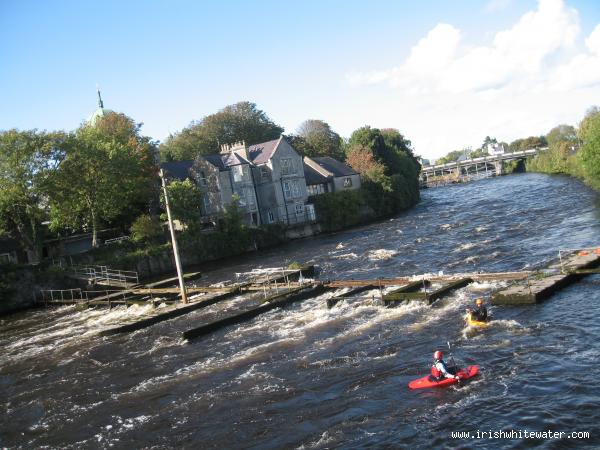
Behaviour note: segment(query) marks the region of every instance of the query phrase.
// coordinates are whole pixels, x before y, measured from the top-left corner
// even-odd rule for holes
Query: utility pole
[[[173,250],[175,259],[178,278],[180,287],[180,293],[182,301],[184,304],[188,303],[186,290],[185,288],[179,255],[176,237],[175,232],[173,225],[172,220],[169,201],[167,193],[165,180],[163,171],[161,168],[159,171],[159,175],[161,179],[166,208],[168,218],[168,222],[171,235],[172,243]]]

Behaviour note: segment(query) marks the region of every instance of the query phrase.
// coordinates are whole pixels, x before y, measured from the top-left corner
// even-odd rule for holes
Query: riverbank
[[[370,206],[371,191],[359,190],[326,194],[313,198],[321,221],[313,224],[303,224],[291,228],[276,224],[253,228],[238,226],[206,231],[189,231],[178,234],[181,261],[186,270],[204,270],[225,265],[242,257],[254,256],[289,243],[317,235],[333,233],[383,221],[412,207],[420,200],[417,194],[385,207],[375,208]],[[92,266],[107,266],[113,269],[137,272],[140,280],[147,280],[175,273],[176,267],[170,243],[145,242],[140,243],[124,240],[97,248],[85,253],[70,256],[65,262],[65,267],[69,265]],[[65,289],[79,286],[59,267],[42,265],[34,269],[27,266],[15,266],[14,270],[6,270],[6,276],[0,279],[0,286],[4,285],[0,299],[0,316],[34,306],[36,296],[40,289]],[[10,275],[21,272],[30,274],[29,281]],[[31,282],[31,277],[43,279],[45,283]]]

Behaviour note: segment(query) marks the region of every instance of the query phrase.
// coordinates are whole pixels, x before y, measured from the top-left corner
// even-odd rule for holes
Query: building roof
[[[317,171],[309,165],[304,164],[304,174],[307,186],[322,184],[326,184],[328,181],[328,177]]]
[[[212,154],[210,155],[203,155],[202,158],[203,158],[211,164],[216,167],[220,170],[225,170],[226,168],[223,158],[221,154]]]
[[[262,164],[268,162],[268,161],[274,152],[282,138],[280,138],[266,142],[253,145],[248,147],[248,155],[251,162],[255,164]]]
[[[183,161],[176,161],[161,163],[160,167],[164,170],[165,174],[168,178],[174,178],[182,181],[186,179],[191,178],[190,170],[193,164],[193,160],[187,160]]]
[[[311,157],[310,159],[313,161],[326,171],[330,173],[333,177],[340,177],[354,175],[358,174],[355,170],[343,163],[331,157],[326,156],[324,157]]]
[[[225,170],[229,167],[244,164],[251,164],[246,159],[235,153],[228,153],[226,154],[219,154],[203,155],[202,157],[211,164],[216,167],[221,171]]]
[[[249,164],[251,163],[237,153],[230,153],[228,154],[221,154],[222,159],[225,166],[228,167],[244,164]]]

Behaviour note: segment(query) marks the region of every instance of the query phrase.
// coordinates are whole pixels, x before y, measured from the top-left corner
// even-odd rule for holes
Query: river
[[[475,283],[428,307],[417,303],[387,309],[373,304],[366,293],[361,299],[347,299],[327,310],[325,295],[270,312],[242,325],[232,326],[190,343],[180,340],[181,333],[232,307],[233,300],[129,334],[99,338],[96,333],[117,316],[143,315],[144,308],[137,307],[78,311],[72,307],[32,311],[3,318],[0,323],[0,447],[23,448],[312,448],[600,448],[600,300],[600,276],[594,274],[537,305],[524,307],[491,307],[492,326],[476,332],[465,328],[461,314],[476,296],[485,296],[506,283]],[[596,194],[574,179],[557,176],[521,174],[423,191],[420,205],[392,219],[332,235],[300,240],[209,272],[203,283],[226,279],[253,268],[281,266],[291,261],[318,264],[324,278],[377,278],[425,273],[532,269],[558,256],[557,250],[592,246],[600,242],[600,205]],[[461,387],[410,392],[406,383],[428,372],[433,350],[445,348],[451,342],[454,358],[462,364],[479,364],[481,375]],[[491,439],[480,435],[482,431],[588,432],[588,439]],[[472,432],[475,438],[453,439],[451,432]]]

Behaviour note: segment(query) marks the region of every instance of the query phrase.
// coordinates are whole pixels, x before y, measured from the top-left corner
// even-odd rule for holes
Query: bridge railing
[[[504,153],[502,154],[485,156],[461,161],[455,161],[443,164],[426,167],[422,168],[422,172],[431,172],[436,170],[451,169],[462,165],[466,165],[474,163],[495,162],[501,160],[513,159],[518,157],[534,155],[541,151],[547,150],[547,146],[542,148],[524,150],[508,153]]]

